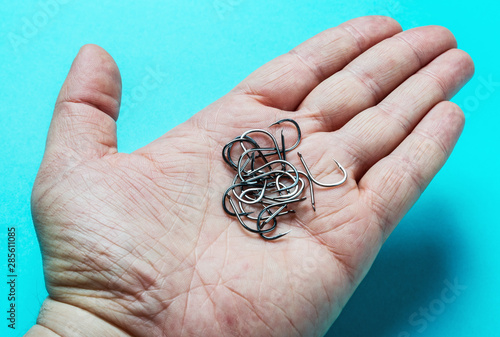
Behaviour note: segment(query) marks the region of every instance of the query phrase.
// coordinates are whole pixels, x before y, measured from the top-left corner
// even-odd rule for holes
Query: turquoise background
[[[0,303],[0,336],[22,336],[35,321],[41,303],[46,295],[39,250],[30,215],[30,192],[43,153],[45,139],[56,96],[78,49],[85,43],[98,43],[114,57],[121,70],[125,109],[121,112],[118,125],[119,151],[129,152],[148,143],[224,94],[256,68],[319,32],[354,17],[370,14],[383,14],[396,18],[405,29],[421,25],[434,24],[444,25],[454,32],[461,48],[470,53],[476,64],[476,75],[453,100],[464,108],[467,119],[464,133],[449,161],[389,239],[366,277],[327,336],[498,336],[500,332],[500,271],[498,203],[500,186],[498,176],[499,156],[500,94],[498,4],[491,1],[361,1],[226,0],[178,1],[61,1],[44,15],[46,0],[14,2],[2,1],[0,8],[0,93],[1,176],[0,210],[2,225],[0,236]],[[16,226],[18,242],[17,328],[14,333],[6,328],[5,315],[7,287],[3,278],[6,273],[6,226]],[[139,88],[149,68],[157,69],[166,75],[154,90],[145,91]],[[463,286],[449,303],[443,304],[442,293],[454,282]],[[27,22],[37,24],[38,28],[26,30]],[[14,34],[23,39],[12,44]],[[430,310],[426,319],[420,310]]]

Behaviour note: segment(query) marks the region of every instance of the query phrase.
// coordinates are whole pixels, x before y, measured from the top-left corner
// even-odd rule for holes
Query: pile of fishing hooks
[[[243,228],[250,232],[258,234],[265,240],[275,240],[288,234],[291,230],[271,236],[268,234],[277,229],[278,218],[296,212],[288,206],[307,200],[303,195],[306,180],[308,181],[312,207],[315,212],[315,204],[313,184],[325,187],[334,187],[343,184],[347,178],[347,171],[334,159],[337,166],[343,173],[343,177],[340,181],[329,184],[319,182],[312,175],[302,155],[298,153],[299,158],[306,172],[299,170],[287,160],[287,153],[297,148],[301,140],[301,131],[297,122],[291,119],[282,119],[270,125],[270,127],[286,122],[293,124],[297,132],[297,139],[294,145],[288,148],[285,147],[285,138],[281,130],[281,145],[269,131],[262,129],[251,129],[238,136],[225,145],[222,152],[223,159],[236,173],[230,187],[225,191],[222,201],[223,208],[226,213],[237,218]],[[266,146],[262,146],[256,141],[257,137],[267,139]],[[251,220],[254,225],[247,225]]]

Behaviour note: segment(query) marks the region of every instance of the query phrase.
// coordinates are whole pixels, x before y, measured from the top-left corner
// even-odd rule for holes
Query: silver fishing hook
[[[343,175],[343,177],[340,181],[333,183],[322,183],[316,180],[311,173],[301,153],[297,152],[298,155],[302,164],[304,167],[311,181],[315,183],[317,185],[324,187],[334,187],[338,186],[342,184],[346,181],[348,176],[346,171],[339,162],[338,162],[334,159],[333,159],[337,166],[341,171]]]

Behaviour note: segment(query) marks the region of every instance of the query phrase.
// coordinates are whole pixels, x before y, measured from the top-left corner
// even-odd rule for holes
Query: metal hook
[[[302,164],[304,167],[311,181],[320,186],[325,187],[334,187],[338,186],[342,184],[347,180],[347,175],[348,177],[346,170],[342,167],[340,163],[333,159],[337,166],[342,172],[343,174],[343,178],[339,181],[335,183],[328,184],[326,183],[322,183],[316,180],[312,175],[302,155],[298,151],[298,155]]]
[[[298,173],[304,175],[307,179],[309,183],[309,187],[311,198],[311,204],[314,212],[316,212],[315,204],[315,200],[313,183],[310,176],[307,174],[301,171],[298,171]]]
[[[266,206],[259,214],[257,221],[257,227],[260,229],[268,223],[273,218],[276,223],[276,216],[279,216],[281,211],[291,203],[298,202],[302,201],[306,199],[306,197],[302,197],[304,198],[290,200],[277,203]],[[285,232],[281,233],[274,236],[270,237],[263,235],[265,233],[260,233],[260,236],[264,239],[271,241],[271,240],[275,240],[291,232],[291,229]],[[277,207],[280,206],[276,212],[272,213],[261,225],[261,218],[263,213],[270,210],[273,207]]]
[[[347,172],[335,159],[334,161],[343,174],[342,180],[329,184],[319,182],[314,178],[301,154],[298,155],[306,172],[300,171],[291,163],[287,159],[287,153],[298,146],[302,138],[300,127],[293,119],[282,119],[270,125],[270,127],[285,122],[291,122],[297,129],[297,142],[287,149],[283,129],[281,131],[281,140],[280,144],[272,134],[265,130],[259,129],[248,130],[225,145],[222,151],[223,160],[236,171],[232,184],[223,194],[222,207],[226,213],[237,218],[243,228],[253,233],[259,234],[261,238],[269,241],[279,239],[290,232],[290,230],[273,236],[269,234],[277,228],[278,217],[295,212],[287,207],[291,204],[307,199],[302,197],[305,186],[305,180],[300,175],[308,178],[312,207],[315,212],[315,205],[314,184],[325,187],[334,187],[343,184],[347,179]],[[268,144],[271,139],[272,144],[262,148],[255,139],[248,136],[253,133],[259,133],[265,135]],[[238,143],[242,151],[238,151],[239,157],[236,161],[231,157],[234,143]],[[243,219],[254,221],[250,227]],[[246,211],[244,205],[252,208]],[[228,202],[231,207],[226,207]],[[277,158],[272,160],[268,157]]]
[[[254,233],[258,233],[260,234],[267,233],[273,231],[276,227],[277,223],[275,219],[275,222],[271,228],[264,230],[263,231],[260,227],[256,230],[255,230],[247,226],[241,218],[239,213],[237,212],[236,207],[231,197],[229,196],[228,195],[229,202],[235,213],[241,225],[247,230]],[[245,213],[242,215],[246,215]]]
[[[288,122],[292,123],[295,127],[297,131],[297,140],[295,144],[291,147],[290,148],[285,150],[287,152],[289,152],[294,149],[298,146],[300,142],[302,137],[301,134],[301,130],[298,124],[295,120],[291,119],[282,119],[269,125],[269,127],[280,124],[283,122]]]

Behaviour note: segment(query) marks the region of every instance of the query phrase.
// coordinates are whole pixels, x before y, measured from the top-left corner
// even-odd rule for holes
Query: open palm
[[[45,155],[33,190],[33,216],[42,249],[46,282],[49,296],[30,335],[153,336],[320,336],[326,332],[366,273],[385,239],[447,159],[462,129],[464,118],[458,106],[447,101],[473,74],[473,63],[465,52],[456,49],[456,42],[450,31],[438,26],[421,27],[403,32],[394,20],[383,17],[362,17],[327,30],[260,68],[225,96],[157,140],[131,154],[117,153],[116,127],[121,91],[120,75],[112,58],[101,48],[90,44],[80,49],[58,99],[48,137]],[[235,173],[223,163],[221,152],[224,144],[250,128],[264,128],[281,118],[292,118],[300,124],[304,136],[299,148],[287,154],[288,160],[300,166],[296,151],[303,153],[314,175],[322,181],[335,181],[340,177],[331,158],[338,160],[348,171],[348,182],[334,189],[316,188],[316,213],[306,201],[294,206],[297,213],[280,222],[281,228],[292,228],[291,233],[271,243],[243,229],[235,218],[229,217],[221,208],[221,198]],[[283,126],[292,138],[293,127]]]

